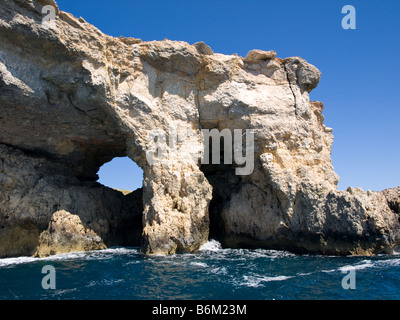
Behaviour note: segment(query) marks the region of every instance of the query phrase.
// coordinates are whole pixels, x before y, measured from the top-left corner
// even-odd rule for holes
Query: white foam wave
[[[326,270],[322,270],[322,272],[329,273],[335,272],[339,271],[344,273],[349,271],[350,270],[357,270],[355,271],[362,270],[372,268],[376,268],[395,267],[399,267],[400,265],[400,259],[387,259],[383,260],[363,260],[358,263],[359,264],[350,265],[346,265],[341,267],[337,269]]]
[[[287,251],[274,250],[260,249],[234,249],[232,250],[237,250],[237,252],[249,258],[268,258],[273,259],[277,258],[290,257],[295,257],[296,255]]]
[[[0,268],[5,267],[9,267],[15,265],[31,263],[42,261],[52,261],[73,260],[77,259],[92,260],[98,260],[111,258],[117,255],[135,254],[139,254],[139,250],[131,248],[107,248],[109,249],[100,250],[64,253],[41,258],[35,257],[25,257],[27,256],[12,258],[6,258],[0,259]]]
[[[39,260],[38,258],[28,257],[19,257],[15,258],[6,258],[0,259],[0,268],[15,265],[29,263],[34,262]]]
[[[117,248],[110,248],[101,250],[97,250],[85,252],[83,254],[85,259],[88,260],[102,260],[112,258],[116,256],[116,255],[120,256],[129,255],[136,255],[140,254],[140,250],[133,248],[129,248],[119,247]]]
[[[214,256],[215,259],[225,259],[226,256],[235,256],[236,260],[240,259],[245,260],[256,258],[271,258],[269,259],[288,257],[296,257],[296,255],[287,251],[274,250],[262,249],[251,249],[229,248],[222,248],[221,243],[215,240],[210,240],[201,246],[199,250],[202,252],[219,252],[218,256]]]
[[[376,264],[383,267],[388,267],[386,266],[392,267],[396,267],[400,266],[400,259],[396,258],[397,259],[384,260],[380,260],[376,262]]]
[[[221,243],[215,240],[211,240],[201,246],[199,250],[202,251],[214,251],[214,252],[218,251],[222,249],[222,247]]]
[[[308,276],[313,274],[313,272],[308,272],[306,273],[298,273],[295,275],[300,276]]]
[[[66,260],[81,259],[85,256],[86,252],[74,252],[70,253],[66,253],[54,255],[47,257],[42,258],[34,257],[25,257],[8,258],[0,259],[0,268],[3,267],[9,267],[15,265],[31,263],[42,261],[53,261]]]
[[[270,277],[266,276],[258,277],[260,276],[243,276],[244,281],[240,284],[246,286],[251,287],[257,287],[262,286],[264,282],[279,281],[284,281],[295,277],[293,276],[288,276],[280,275],[278,276],[274,276]]]
[[[99,252],[117,254],[123,254],[121,255],[128,254],[138,254],[140,253],[139,249],[135,248],[123,247],[113,247],[115,248],[102,249],[104,250],[91,251],[89,252],[97,253]]]
[[[222,275],[227,275],[228,273],[227,269],[224,267],[218,267],[208,270],[212,273]]]
[[[189,264],[193,266],[203,267],[207,267],[209,266],[205,263],[199,262],[192,262]]]
[[[377,265],[370,260],[363,260],[360,264],[354,265],[347,265],[339,268],[338,270],[342,272],[347,272],[350,270],[362,270],[367,268],[371,268]]]
[[[84,258],[87,253],[85,252],[71,252],[69,253],[64,253],[50,256],[42,258],[37,258],[39,262],[40,261],[50,261],[69,260],[80,259]]]

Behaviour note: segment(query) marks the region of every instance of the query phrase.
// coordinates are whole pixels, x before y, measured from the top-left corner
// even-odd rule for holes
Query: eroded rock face
[[[92,230],[85,228],[78,215],[73,215],[66,211],[62,210],[54,213],[51,218],[48,229],[41,233],[39,240],[39,244],[36,255],[40,257],[69,252],[105,249],[106,247],[101,238],[95,233]]]
[[[59,162],[31,153],[26,153],[16,148],[0,145],[0,257],[11,256],[34,255],[38,246],[42,245],[40,237],[42,233],[48,229],[54,212],[63,211],[78,217],[85,229],[99,236],[104,244],[111,246],[119,245],[134,246],[140,245],[142,210],[143,212],[141,189],[126,196],[119,192],[91,181],[81,181],[75,177],[71,169]],[[59,246],[53,251],[60,251]]]
[[[109,37],[83,20],[61,11],[53,0],[31,1],[4,0],[0,6],[0,237],[0,256],[32,254],[42,248],[48,253],[61,251],[55,239],[62,239],[62,228],[55,229],[54,213],[64,209],[66,216],[78,216],[83,228],[77,233],[98,239],[74,246],[85,249],[96,249],[98,245],[137,245],[140,237],[143,252],[149,254],[166,254],[196,251],[212,235],[228,246],[257,246],[307,252],[338,254],[390,252],[399,242],[398,201],[395,194],[357,191],[336,192],[338,179],[331,162],[332,129],[324,127],[323,103],[309,101],[309,92],[319,84],[321,74],[317,68],[298,57],[279,59],[274,51],[251,50],[245,58],[218,54],[202,42],[191,45],[185,42],[163,41],[143,42],[138,39]],[[203,149],[201,129],[254,130],[254,169],[251,174],[238,176],[235,170],[239,165],[200,164],[199,156]],[[99,166],[115,157],[127,155],[144,170],[143,189],[127,197],[95,183]],[[149,152],[157,141],[148,135],[156,130],[166,133],[162,158],[149,162]],[[54,25],[43,24],[43,5],[56,7]],[[55,219],[61,223],[77,219]],[[175,140],[173,130],[180,132]]]

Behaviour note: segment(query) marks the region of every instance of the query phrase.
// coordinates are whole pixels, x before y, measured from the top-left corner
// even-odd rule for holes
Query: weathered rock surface
[[[386,198],[389,206],[392,211],[397,214],[400,214],[400,187],[397,187],[395,188],[383,190],[383,192],[382,192]]]
[[[360,190],[336,191],[338,179],[331,162],[332,129],[325,127],[322,102],[310,102],[309,94],[319,83],[321,74],[317,68],[298,57],[279,59],[274,51],[251,50],[245,58],[214,53],[211,48],[201,42],[194,44],[166,40],[147,42],[132,38],[115,38],[105,35],[82,19],[60,11],[53,0],[39,1],[3,0],[0,7],[0,256],[42,255],[71,250],[90,250],[112,245],[138,245],[140,239],[143,252],[149,254],[166,254],[195,251],[211,236],[219,239],[227,246],[252,246],[331,254],[341,254],[390,252],[399,242],[399,194],[394,191],[366,192]],[[201,129],[252,129],[254,133],[254,171],[249,175],[235,175],[236,165],[200,165],[199,156],[202,150]],[[99,166],[117,156],[128,156],[144,170],[143,189],[127,196],[95,183]],[[167,134],[162,161],[149,162],[148,153],[156,142],[147,136],[156,129]],[[54,24],[43,24],[43,5],[52,5],[56,10]],[[176,130],[179,136],[176,140],[170,130]]]
[[[49,228],[53,214],[60,211],[65,211],[79,218],[85,229],[97,234],[107,246],[123,245],[134,246],[140,245],[142,210],[143,212],[141,189],[126,196],[119,192],[91,181],[80,181],[74,175],[71,169],[56,161],[31,153],[27,154],[18,149],[0,144],[0,256],[34,255],[41,243],[40,235]],[[60,245],[56,248],[59,252]]]
[[[70,252],[105,249],[106,247],[101,238],[95,233],[92,230],[85,228],[78,215],[73,215],[66,211],[62,210],[56,212],[53,214],[49,223],[48,229],[41,233],[39,240],[39,245],[37,251],[37,255],[40,257],[63,253]]]

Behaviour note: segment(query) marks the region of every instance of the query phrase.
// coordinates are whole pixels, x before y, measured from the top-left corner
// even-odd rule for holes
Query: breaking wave
[[[222,246],[221,243],[215,240],[210,240],[201,246],[199,250],[202,251],[211,251],[216,252],[222,250]]]

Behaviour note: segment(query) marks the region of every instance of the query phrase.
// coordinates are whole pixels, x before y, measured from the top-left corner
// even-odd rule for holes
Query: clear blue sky
[[[349,186],[377,190],[400,185],[400,84],[398,80],[400,75],[400,0],[280,0],[252,0],[248,1],[222,0],[148,0],[144,1],[58,0],[60,9],[82,17],[99,28],[103,32],[110,35],[140,38],[145,41],[169,39],[190,42],[205,41],[215,52],[227,54],[236,53],[244,57],[250,49],[275,50],[279,57],[299,56],[318,67],[323,74],[319,87],[311,93],[311,99],[325,102],[326,125],[334,129],[334,141],[332,153],[333,164],[340,177],[339,189],[345,189]],[[101,172],[100,183],[111,184],[109,177],[119,180],[121,188],[132,189],[141,184],[141,174],[133,167],[131,177],[121,171],[127,166],[124,162],[118,164],[114,170]],[[340,26],[343,16],[341,8],[348,3],[356,8],[356,30],[345,30]]]

